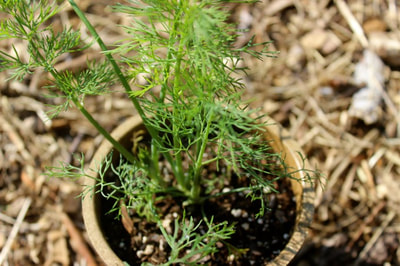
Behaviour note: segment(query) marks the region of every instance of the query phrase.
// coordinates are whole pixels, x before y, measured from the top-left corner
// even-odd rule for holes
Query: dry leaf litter
[[[324,184],[317,185],[316,212],[308,240],[292,265],[399,265],[400,202],[400,4],[397,0],[334,0],[263,0],[253,6],[231,5],[232,17],[238,24],[238,28],[249,30],[237,41],[237,45],[243,45],[254,35],[257,42],[271,41],[270,50],[281,51],[276,59],[268,58],[258,62],[245,57],[244,63],[249,69],[249,76],[242,79],[247,87],[246,98],[255,99],[252,106],[260,107],[288,129],[288,136],[298,141],[304,150],[311,164],[321,170],[325,176]],[[8,81],[6,73],[0,74],[0,265],[101,265],[86,236],[80,212],[80,201],[76,196],[82,191],[79,182],[46,178],[43,174],[44,167],[61,161],[76,162],[75,153],[84,152],[88,161],[102,139],[77,111],[62,114],[50,122],[46,114],[48,104],[55,100],[44,97],[47,74],[35,72],[32,77],[19,82]],[[111,13],[107,5],[110,1],[95,1],[83,0],[78,3],[87,13],[89,18],[100,30],[101,35],[110,45],[124,34],[115,23],[129,23],[126,17]],[[107,129],[111,129],[135,111],[123,96],[87,98],[87,106]],[[69,55],[58,62],[58,69],[78,69],[87,58],[96,59],[99,48],[95,46],[87,54],[75,56]],[[53,27],[79,26],[78,20],[70,8],[59,15]],[[11,43],[24,56],[24,43],[1,41],[0,49],[11,52]],[[91,38],[85,28],[81,28],[82,37]]]

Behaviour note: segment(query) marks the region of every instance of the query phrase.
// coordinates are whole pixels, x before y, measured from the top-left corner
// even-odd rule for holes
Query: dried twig
[[[272,16],[284,9],[294,4],[294,1],[292,0],[276,0],[274,1],[267,6],[269,7],[265,9],[265,15],[268,16]]]
[[[347,244],[346,249],[347,252],[350,252],[356,242],[357,242],[364,232],[366,227],[371,223],[372,223],[375,218],[385,206],[387,204],[383,201],[382,201],[377,205],[375,206],[371,212],[371,213],[364,221],[358,229],[354,236],[352,237],[351,241]]]
[[[360,264],[365,258],[367,254],[368,253],[379,238],[381,236],[385,229],[395,217],[397,215],[392,211],[390,211],[381,225],[374,233],[369,241],[364,247],[362,251],[360,253],[357,260],[356,261],[355,265],[360,265]]]
[[[0,123],[1,127],[7,134],[12,143],[14,144],[18,151],[27,163],[28,162],[32,162],[34,161],[31,155],[26,148],[25,144],[23,140],[11,123],[10,124],[7,120],[0,116]]]
[[[360,180],[362,183],[366,183],[369,192],[369,196],[372,201],[375,201],[376,199],[377,194],[376,193],[376,189],[373,175],[367,161],[362,159],[360,167],[357,170],[357,174],[360,179]]]
[[[88,248],[85,241],[79,231],[66,213],[62,213],[62,220],[67,229],[68,232],[71,239],[71,245],[75,252],[79,254],[85,259],[88,266],[96,266],[97,264],[92,254]]]
[[[352,13],[345,1],[341,0],[335,0],[335,2],[340,12],[346,20],[352,30],[360,43],[361,43],[362,47],[367,48],[369,45],[368,39],[367,39],[361,26],[357,20]]]
[[[349,199],[349,194],[353,185],[355,175],[356,175],[357,166],[356,165],[352,165],[351,169],[348,172],[340,191],[339,198],[339,204],[344,207],[346,203]]]
[[[15,222],[8,238],[3,248],[0,253],[0,266],[1,264],[2,266],[6,259],[8,254],[21,226],[27,212],[30,206],[32,201],[31,198],[26,198],[24,201],[19,213]]]

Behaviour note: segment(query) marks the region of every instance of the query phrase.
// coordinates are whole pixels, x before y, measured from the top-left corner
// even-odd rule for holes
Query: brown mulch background
[[[281,52],[276,59],[267,58],[263,61],[245,60],[249,75],[244,81],[248,89],[246,97],[255,99],[252,106],[260,107],[283,125],[294,139],[300,143],[311,164],[321,170],[326,177],[324,189],[319,185],[316,190],[316,212],[308,240],[293,265],[400,265],[400,78],[400,3],[395,0],[354,0],[350,1],[308,0],[264,0],[254,6],[237,5],[231,6],[232,13],[240,28],[249,30],[238,42],[243,45],[253,34],[257,42],[273,41],[270,48]],[[11,265],[94,265],[99,262],[87,239],[81,216],[80,200],[76,197],[82,189],[78,181],[50,179],[43,175],[44,167],[63,161],[77,163],[73,154],[85,153],[88,162],[102,139],[75,109],[51,121],[46,120],[47,105],[55,100],[43,97],[46,74],[38,72],[21,82],[7,81],[7,73],[1,72],[0,80],[0,264]],[[135,113],[129,101],[120,95],[87,98],[87,106],[107,129],[112,129],[123,119]],[[114,23],[128,23],[127,18],[112,14],[106,6],[110,1],[97,1],[83,0],[78,3],[88,14],[89,18],[99,29],[106,42],[111,44],[124,33]],[[98,49],[95,45],[86,55],[64,57],[59,63],[59,68],[74,68],[83,64],[87,57],[93,58]],[[77,26],[79,21],[68,6],[54,21],[54,27]],[[364,86],[355,73],[359,66],[367,80],[368,97],[360,99],[358,93]],[[10,51],[10,41],[0,41],[0,49]],[[15,48],[24,54],[24,43],[14,42]],[[84,27],[81,35],[89,36]],[[367,57],[373,62],[369,66]]]

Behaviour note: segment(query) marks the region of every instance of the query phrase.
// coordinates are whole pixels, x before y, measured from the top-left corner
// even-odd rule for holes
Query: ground
[[[400,265],[399,237],[400,229],[400,114],[400,4],[395,0],[378,1],[374,0],[264,0],[250,6],[239,4],[231,6],[232,19],[238,22],[238,27],[249,30],[237,41],[239,45],[245,43],[254,35],[257,42],[272,41],[269,48],[280,53],[275,57],[257,61],[245,58],[249,76],[244,79],[247,90],[245,97],[253,99],[252,106],[260,108],[285,127],[291,137],[298,141],[312,166],[319,169],[324,175],[323,183],[316,186],[315,213],[308,239],[292,265]],[[0,72],[0,265],[90,265],[101,264],[87,239],[81,216],[80,199],[76,197],[82,189],[79,181],[48,178],[43,174],[46,166],[56,165],[59,161],[76,162],[75,154],[85,153],[85,160],[89,161],[102,139],[76,110],[62,114],[52,121],[46,119],[47,104],[54,100],[44,97],[46,74],[37,72],[20,82],[7,80],[7,72]],[[124,96],[87,98],[87,105],[102,125],[111,130],[120,122],[136,112]],[[127,23],[126,18],[111,13],[106,0],[98,1],[83,0],[78,2],[109,45],[123,34],[115,23]],[[59,68],[74,68],[83,64],[88,57],[95,58],[98,49],[95,45],[88,53],[75,57],[66,57],[59,61]],[[78,19],[67,4],[65,8],[53,21],[54,27],[70,26],[78,27]],[[11,41],[0,41],[0,49],[11,53]],[[13,42],[16,49],[24,54],[23,43]],[[86,29],[82,28],[82,35],[89,38]]]

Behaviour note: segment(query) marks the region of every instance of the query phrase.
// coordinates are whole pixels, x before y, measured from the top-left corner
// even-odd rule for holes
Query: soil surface
[[[168,198],[159,202],[157,206],[163,226],[168,232],[173,232],[177,229],[174,223],[176,219],[181,220],[185,211],[186,217],[185,222],[189,223],[189,217],[193,217],[194,224],[199,226],[195,232],[202,234],[208,230],[208,226],[205,222],[203,214],[209,219],[213,219],[214,225],[226,221],[230,224],[235,224],[235,233],[227,240],[222,241],[217,244],[218,252],[201,260],[201,264],[212,265],[261,265],[277,256],[285,246],[291,236],[296,216],[296,204],[289,180],[285,179],[276,183],[274,188],[282,192],[278,194],[267,194],[264,200],[268,205],[264,215],[260,217],[255,217],[260,209],[260,201],[253,201],[243,193],[230,194],[222,197],[218,197],[207,200],[201,205],[192,205],[182,208],[183,202],[178,199]],[[109,214],[110,209],[115,205],[115,201],[102,198],[102,226],[106,237],[112,248],[121,259],[132,265],[138,265],[143,262],[149,262],[156,265],[168,261],[170,249],[157,224],[149,222],[134,213],[123,216],[122,220],[116,220],[114,214]],[[235,176],[226,188],[233,189],[239,187],[248,186],[247,180],[239,180]],[[181,254],[186,254],[189,250],[183,249]]]
[[[249,31],[237,42],[244,45],[254,34],[256,42],[272,41],[269,49],[281,52],[276,57],[257,61],[246,58],[243,63],[249,70],[243,81],[247,87],[246,98],[253,99],[252,106],[259,107],[287,129],[290,137],[298,141],[310,163],[325,174],[325,183],[316,187],[316,211],[308,239],[292,265],[400,265],[400,192],[400,30],[400,3],[395,0],[380,1],[374,0],[263,0],[251,6],[240,4],[231,6],[232,19],[238,22],[238,27]],[[84,154],[88,163],[102,139],[76,109],[64,114],[49,122],[45,114],[54,100],[44,97],[47,74],[36,71],[32,77],[18,82],[7,80],[8,73],[0,72],[0,259],[4,265],[103,265],[90,246],[81,217],[80,181],[47,178],[43,173],[46,166],[55,165],[60,161],[78,164],[80,160],[72,154]],[[87,107],[104,127],[111,130],[121,121],[136,113],[129,100],[120,95],[85,98]],[[111,44],[124,34],[114,23],[129,24],[126,17],[111,13],[107,5],[114,1],[81,0],[79,3],[107,43]],[[78,70],[89,59],[98,59],[98,46],[86,53],[60,59],[57,68]],[[80,22],[68,6],[67,9],[53,19],[53,28],[70,27],[78,28]],[[10,53],[15,49],[21,53],[21,58],[26,61],[26,46],[22,41],[0,41],[0,50]],[[83,27],[81,36],[90,36]]]

